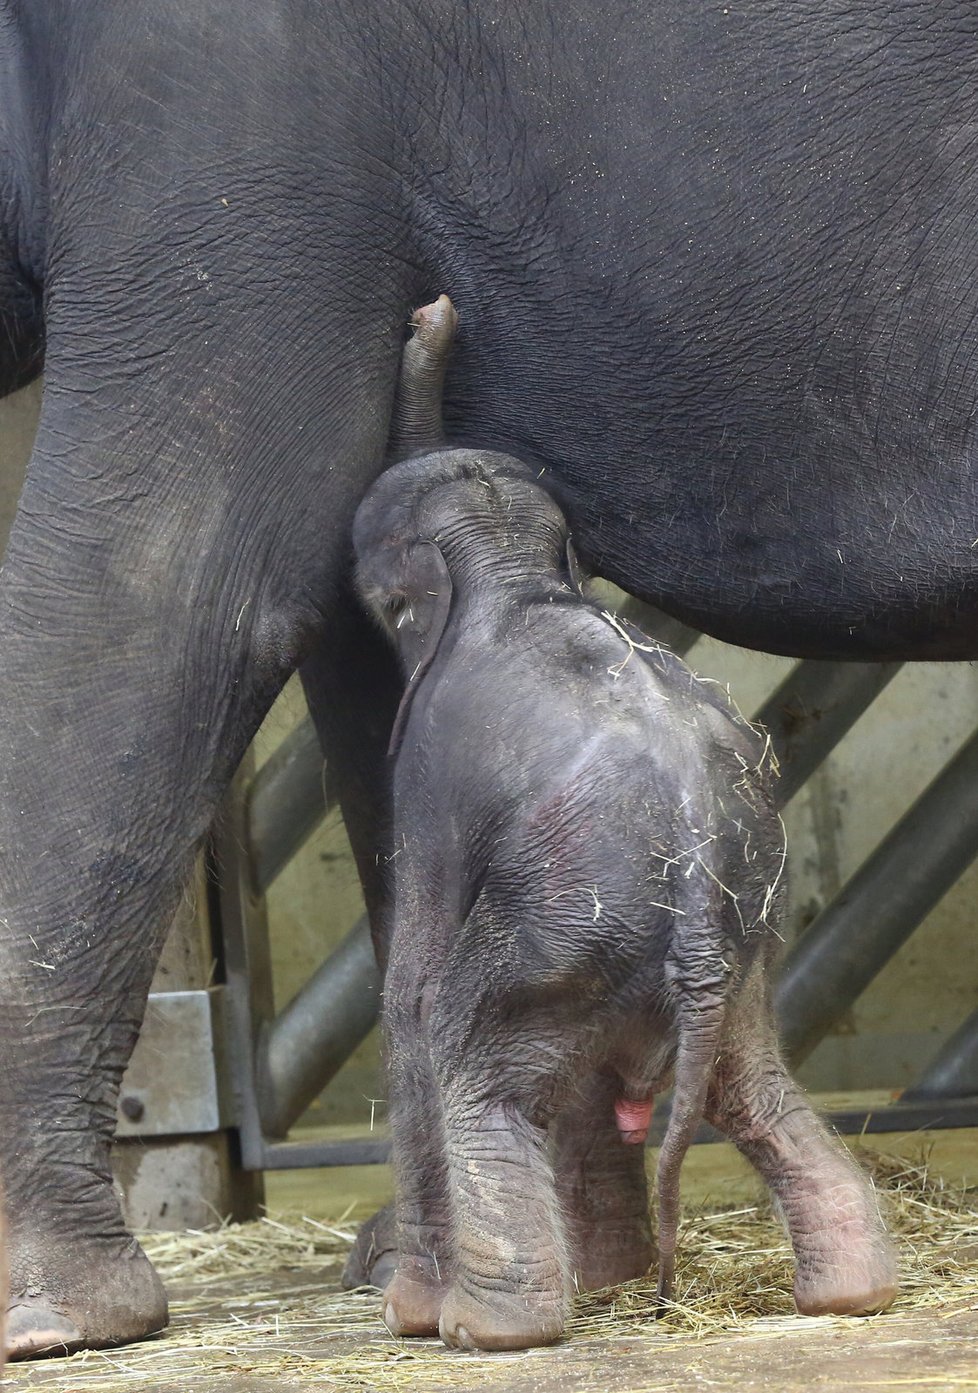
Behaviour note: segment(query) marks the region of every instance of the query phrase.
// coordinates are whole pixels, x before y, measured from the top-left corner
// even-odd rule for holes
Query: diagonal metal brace
[[[805,1058],[866,987],[978,853],[978,731],[941,772],[847,884],[815,920],[785,959],[774,999],[789,1060],[795,1064]]]

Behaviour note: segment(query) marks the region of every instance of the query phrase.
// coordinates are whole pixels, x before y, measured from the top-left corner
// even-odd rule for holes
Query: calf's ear
[[[394,623],[397,645],[404,664],[407,684],[398,710],[388,752],[393,754],[400,745],[413,697],[424,675],[434,658],[446,627],[451,607],[453,591],[451,576],[441,551],[434,542],[423,542],[412,547],[406,560],[402,576],[405,600],[403,608]]]

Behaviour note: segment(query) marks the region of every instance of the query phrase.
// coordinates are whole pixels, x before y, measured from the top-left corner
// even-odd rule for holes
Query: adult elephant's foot
[[[166,1294],[159,1277],[135,1240],[69,1242],[33,1235],[29,1243],[19,1244],[14,1236],[10,1250],[10,1298],[6,1328],[7,1357],[12,1360],[69,1353],[84,1348],[104,1348],[134,1342],[162,1330],[168,1322]]]
[[[378,1211],[361,1225],[341,1275],[341,1285],[346,1289],[371,1286],[383,1291],[393,1279],[398,1260],[398,1239],[396,1215],[393,1203]]]
[[[510,1296],[497,1289],[484,1293],[471,1292],[457,1282],[444,1297],[439,1323],[439,1332],[446,1345],[455,1348],[495,1351],[516,1350],[552,1344],[562,1337],[565,1327],[565,1304],[563,1299],[543,1298],[515,1291]]]
[[[434,1267],[411,1260],[402,1260],[383,1295],[383,1320],[391,1334],[400,1337],[428,1337],[438,1335],[440,1315],[448,1287],[446,1282],[442,1281]]]

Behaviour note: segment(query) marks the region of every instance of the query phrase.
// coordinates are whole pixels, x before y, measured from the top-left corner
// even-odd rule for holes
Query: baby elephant
[[[398,1262],[384,1297],[385,1319],[394,1334],[440,1334],[448,1345],[506,1350],[550,1342],[562,1335],[569,1292],[643,1275],[653,1261],[642,1147],[654,1092],[676,1083],[657,1173],[660,1298],[669,1297],[677,1233],[679,1167],[701,1117],[723,1130],[763,1174],[780,1204],[797,1256],[795,1299],[801,1312],[861,1313],[886,1308],[896,1292],[894,1263],[869,1183],[815,1115],[779,1056],[767,982],[780,904],[785,839],[763,775],[766,745],[713,685],[697,678],[673,655],[583,598],[562,510],[525,465],[500,453],[443,446],[440,389],[456,320],[444,296],[415,315],[417,332],[406,350],[394,436],[403,458],[378,480],[359,507],[354,532],[360,594],[388,630],[403,661],[406,687],[393,738],[393,920],[384,1005],[397,1194]]]

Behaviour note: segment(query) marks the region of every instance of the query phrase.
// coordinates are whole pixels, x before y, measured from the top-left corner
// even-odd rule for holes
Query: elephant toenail
[[[455,1342],[461,1347],[470,1350],[476,1349],[476,1344],[465,1327],[459,1326],[455,1332]]]
[[[400,1327],[393,1304],[389,1301],[385,1306],[383,1318],[386,1326],[390,1333],[396,1336],[400,1334]]]

